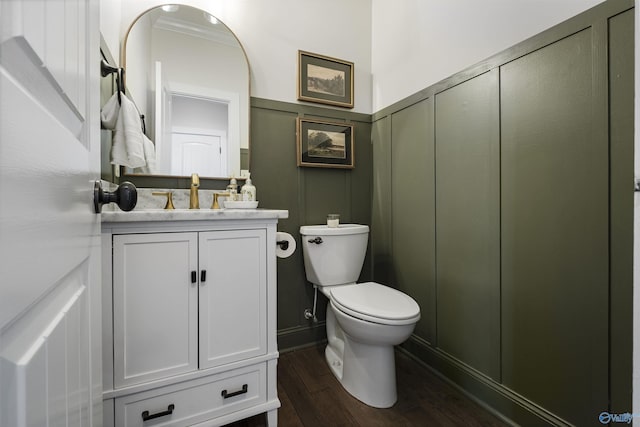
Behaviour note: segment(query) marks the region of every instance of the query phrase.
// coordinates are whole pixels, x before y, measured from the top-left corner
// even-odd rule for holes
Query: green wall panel
[[[290,218],[279,221],[278,230],[290,233],[299,241],[299,227],[302,221],[299,200],[301,191],[298,181],[298,170],[296,165],[295,138],[295,121],[297,116],[296,112],[262,108],[251,108],[251,146],[252,181],[256,187],[260,207],[278,209],[288,209]],[[278,330],[309,324],[303,316],[304,309],[310,306],[309,301],[312,296],[310,286],[306,281],[303,264],[302,253],[298,249],[291,257],[278,260],[278,290],[277,294],[278,304]]]
[[[371,239],[374,280],[380,283],[395,283],[396,279],[393,275],[391,243],[392,232],[391,207],[391,117],[386,117],[376,121],[372,125],[371,137],[373,148],[373,184],[372,207],[372,222]]]
[[[310,224],[319,224],[326,223],[326,218],[328,213],[337,213],[341,215],[341,222],[351,222],[351,205],[349,201],[351,198],[351,176],[349,172],[344,170],[332,170],[316,168],[307,168],[301,177],[303,184],[301,195],[304,201],[305,220]]]
[[[365,224],[369,225],[372,230],[373,163],[373,147],[371,139],[372,128],[370,118],[368,122],[354,122],[355,148],[356,164],[354,169],[350,171],[350,206],[351,216],[347,219],[354,223]],[[369,241],[369,250],[363,266],[359,281],[368,281],[373,280],[373,261],[371,255],[372,238],[370,232]]]
[[[304,318],[304,309],[313,307],[314,291],[312,285],[306,281],[299,230],[300,225],[326,223],[326,213],[340,213],[342,222],[354,222],[371,225],[372,166],[371,125],[369,116],[338,110],[330,110],[314,107],[252,98],[251,121],[251,160],[252,180],[256,186],[260,207],[289,210],[289,219],[279,220],[278,229],[292,234],[298,240],[298,249],[291,257],[278,260],[278,322],[279,346],[281,350],[320,341],[325,337],[324,322],[327,298],[318,293],[317,324]],[[355,170],[298,167],[296,161],[296,117],[303,117],[337,122],[348,121],[354,125]],[[366,257],[361,278],[368,281],[371,277],[370,256]]]
[[[633,235],[633,200],[634,116],[634,30],[634,10],[630,10],[615,16],[609,20],[609,65],[610,105],[611,198],[611,287],[610,300],[611,368],[611,411],[615,413],[631,412],[632,378],[629,374],[632,370],[633,336],[631,326],[633,322]]]
[[[435,340],[436,305],[435,290],[435,227],[434,182],[433,99],[429,98],[392,115],[391,120],[392,145],[391,164],[392,251],[394,286],[416,299],[421,309],[421,318],[417,325],[414,334],[430,342]]]
[[[595,97],[601,77],[594,74],[593,30],[588,28],[501,67],[502,204],[502,377],[505,385],[548,410],[577,425],[598,425],[597,416],[608,404],[608,154],[608,140],[603,135],[599,104]]]
[[[496,380],[500,380],[500,189],[499,93],[498,70],[494,69],[436,95],[435,100],[436,198],[437,326],[438,348]]]

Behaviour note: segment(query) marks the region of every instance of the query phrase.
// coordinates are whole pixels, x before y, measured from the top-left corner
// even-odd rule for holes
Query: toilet
[[[373,282],[356,283],[361,271],[366,252],[369,230],[369,226],[356,224],[340,224],[337,228],[324,225],[300,226],[306,278],[329,299],[326,316],[326,323],[328,343],[324,353],[331,371],[350,394],[369,406],[380,408],[392,407],[397,400],[394,347],[408,339],[420,317],[420,308],[413,298],[395,289]]]

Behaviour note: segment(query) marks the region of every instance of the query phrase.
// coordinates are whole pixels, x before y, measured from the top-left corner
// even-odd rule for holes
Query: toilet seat
[[[380,324],[393,325],[405,325],[415,323],[420,317],[420,309],[415,300],[409,296],[395,289],[373,282],[366,282],[336,287],[330,289],[331,302],[334,307],[344,313],[359,319]]]

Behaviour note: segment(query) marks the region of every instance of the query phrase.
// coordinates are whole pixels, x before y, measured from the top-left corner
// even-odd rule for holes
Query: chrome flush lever
[[[319,237],[312,238],[314,239],[309,239],[308,242],[311,243],[319,244],[323,243],[323,242],[322,238],[318,236]]]

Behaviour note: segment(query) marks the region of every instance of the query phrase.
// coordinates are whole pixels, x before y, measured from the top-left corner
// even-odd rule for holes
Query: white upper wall
[[[468,67],[594,6],[604,0],[395,0],[372,0],[372,112],[378,111]]]
[[[233,31],[244,47],[251,67],[251,96],[287,102],[297,102],[297,70],[298,50],[303,50],[348,61],[354,62],[354,112],[370,113],[372,105],[371,92],[371,0],[177,0],[101,0],[102,23],[101,30],[114,57],[119,57],[119,40],[123,39],[128,27],[138,15],[151,8],[166,3],[187,4],[209,12],[223,22]],[[113,35],[115,26],[119,26],[119,38]],[[121,24],[109,22],[121,18]]]
[[[121,19],[121,4],[122,0],[100,0],[100,31],[109,49],[111,55],[113,55],[115,61],[119,63],[119,47]]]
[[[201,8],[219,18],[236,34],[246,51],[251,67],[251,96],[287,102],[297,102],[297,51],[304,50],[355,62],[355,111],[365,113],[375,112],[598,4],[601,0],[347,0],[101,0],[101,30],[114,57],[119,57],[119,45],[130,23],[143,11],[164,3],[182,3]]]

